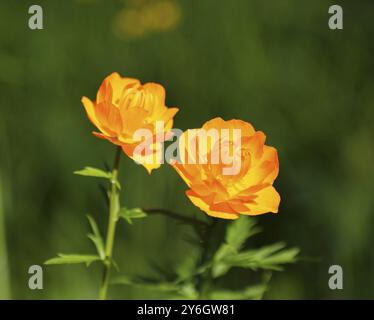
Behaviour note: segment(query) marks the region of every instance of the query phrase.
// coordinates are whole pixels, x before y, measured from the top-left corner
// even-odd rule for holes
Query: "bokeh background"
[[[182,129],[199,127],[206,121],[218,115],[226,119],[238,118],[248,121],[268,135],[268,144],[278,147],[280,162],[280,174],[276,182],[282,201],[279,214],[261,216],[258,220],[264,231],[256,241],[262,244],[282,240],[303,250],[301,261],[274,275],[265,299],[353,299],[374,297],[374,196],[374,131],[374,46],[373,1],[237,0],[233,1],[151,0],[107,1],[102,0],[60,1],[5,1],[0,3],[0,298],[37,299],[96,298],[101,270],[100,266],[52,266],[44,269],[44,290],[30,290],[27,285],[29,265],[39,264],[59,252],[94,252],[94,248],[85,236],[88,230],[85,214],[90,213],[99,221],[102,232],[106,229],[106,208],[96,180],[72,175],[73,171],[88,165],[101,167],[113,161],[113,146],[92,136],[93,127],[87,119],[80,101],[83,95],[93,98],[103,78],[115,70],[124,75],[163,84],[167,91],[167,105],[181,108],[175,119],[175,126]],[[186,228],[160,215],[137,221],[131,226],[120,222],[117,233],[115,256],[124,274],[153,274],[155,267],[170,269],[189,252],[183,238]],[[149,176],[143,168],[123,157],[120,176],[123,187],[121,202],[129,207],[162,207],[178,211],[188,216],[204,215],[184,196],[185,184],[170,167],[164,166]],[[344,31],[331,31],[328,27],[328,6],[339,3],[344,8]],[[111,288],[111,298],[157,298],[159,293],[124,287]],[[44,11],[44,30],[31,31],[28,27],[28,7],[33,4],[40,4]],[[333,291],[328,288],[328,267],[334,264],[342,265],[344,272],[344,290]],[[251,279],[250,272],[239,275],[242,284]]]

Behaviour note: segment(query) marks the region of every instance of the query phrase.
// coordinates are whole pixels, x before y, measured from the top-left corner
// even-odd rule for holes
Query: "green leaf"
[[[56,257],[48,260],[43,263],[46,265],[67,264],[76,264],[85,263],[87,267],[93,262],[101,260],[99,256],[93,255],[70,254],[61,254],[61,253]]]
[[[106,259],[105,258],[105,254],[104,243],[100,233],[97,225],[94,219],[89,215],[87,215],[88,220],[90,225],[93,232],[93,234],[89,234],[87,235],[88,237],[94,244],[101,259],[102,260]]]
[[[262,261],[259,265],[259,268],[273,270],[271,269],[278,270],[282,270],[283,268],[279,266],[285,264],[293,263],[297,261],[297,255],[299,254],[300,250],[297,248],[289,248],[291,249],[286,249],[267,258]]]
[[[121,190],[121,185],[119,181],[115,181],[116,188],[119,190]]]
[[[97,168],[91,167],[85,167],[84,169],[77,171],[74,172],[74,174],[85,176],[96,177],[102,178],[111,179],[112,176],[110,172],[107,172]]]
[[[226,230],[225,243],[222,244],[217,251],[214,257],[214,261],[218,261],[222,259],[229,254],[233,254],[240,250],[246,240],[250,237],[260,232],[260,228],[256,228],[256,223],[253,218],[245,217],[240,217],[240,218],[230,223]]]
[[[266,246],[259,249],[250,250],[242,252],[238,254],[229,256],[224,259],[224,263],[225,263],[232,267],[240,267],[255,270],[259,269],[281,271],[283,264],[292,263],[298,260],[296,258],[300,250],[297,248],[284,249],[286,244],[282,243],[277,243],[272,245]]]
[[[230,246],[235,250],[240,250],[245,241],[250,237],[260,232],[260,228],[256,228],[256,223],[254,219],[249,217],[242,216],[238,219],[230,223],[227,229],[225,239],[226,243]]]
[[[293,263],[297,261],[296,257],[299,252],[298,248],[285,249],[285,243],[276,243],[271,245],[262,247],[262,248],[243,251],[239,253],[228,254],[220,260],[213,263],[212,272],[213,277],[218,277],[227,273],[230,268],[235,267],[239,267],[253,270],[255,271],[259,269],[279,271],[283,270],[282,264]]]
[[[211,293],[210,298],[213,300],[257,300],[262,299],[263,296],[267,289],[267,284],[258,284],[258,285],[246,287],[245,289],[239,291],[221,290],[216,290]]]
[[[124,219],[130,224],[132,224],[132,219],[135,219],[147,217],[147,214],[139,208],[128,209],[125,207],[124,207],[119,210],[118,215],[119,217]]]
[[[243,289],[238,291],[224,290],[214,290],[210,295],[211,300],[261,300],[268,287],[268,284],[271,278],[271,273],[266,273],[263,275],[263,279],[262,283],[253,286],[249,286]]]
[[[215,262],[212,267],[212,274],[213,278],[216,278],[222,276],[227,273],[232,266],[232,265],[229,264],[224,262]]]
[[[111,264],[118,273],[120,269],[116,261],[112,258],[110,261]]]
[[[173,291],[179,291],[180,287],[174,283],[172,282],[159,282],[148,280],[137,278],[133,278],[126,276],[120,276],[114,279],[110,282],[113,284],[127,285],[140,288],[159,291],[164,291],[168,292]]]
[[[262,296],[266,290],[267,287],[261,284],[262,285],[252,286],[248,287],[243,290],[239,291],[221,290],[217,290],[213,291],[210,295],[211,300],[256,300],[261,299]]]
[[[237,251],[231,246],[225,243],[223,244],[222,244],[216,252],[213,259],[214,263],[215,264],[216,264],[227,256],[231,254],[235,254]]]
[[[237,253],[241,248],[246,240],[250,237],[260,232],[260,229],[256,227],[256,223],[253,218],[245,217],[241,217],[234,221],[229,224],[226,231],[225,242],[218,249],[215,254],[213,258],[213,265],[212,272],[214,277],[220,276],[226,273],[230,269],[230,265],[226,263],[219,262],[226,257]]]
[[[196,250],[194,247],[194,250],[189,250],[185,255],[182,261],[177,265],[176,270],[177,277],[178,281],[181,281],[190,278],[195,275],[197,270],[196,269],[199,263],[200,257],[201,259],[201,254],[200,250]]]

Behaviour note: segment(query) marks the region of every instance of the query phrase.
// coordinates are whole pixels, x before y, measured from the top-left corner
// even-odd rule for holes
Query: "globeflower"
[[[164,125],[165,135],[169,132],[173,125],[173,118],[178,111],[178,108],[168,108],[165,104],[165,89],[160,84],[154,83],[141,84],[139,80],[132,78],[122,77],[117,73],[113,73],[104,79],[97,93],[96,101],[91,101],[88,97],[83,97],[82,101],[90,121],[95,125],[99,132],[93,132],[94,135],[100,138],[108,140],[114,144],[120,146],[125,154],[134,160],[138,156],[133,154],[136,147],[140,142],[133,133],[140,129],[146,129],[156,135],[156,122],[161,121],[166,124]],[[150,174],[153,169],[160,167],[157,154],[161,151],[160,142],[156,145],[150,143],[151,152],[147,156],[152,158],[143,165]]]
[[[211,216],[227,219],[237,219],[241,215],[258,215],[270,212],[277,213],[281,197],[272,185],[278,174],[279,166],[277,152],[275,148],[265,145],[266,136],[262,131],[255,131],[252,125],[247,122],[239,120],[226,121],[221,118],[215,118],[205,123],[202,128],[204,135],[195,130],[188,130],[179,138],[179,145],[181,157],[172,164],[176,171],[186,183],[189,188],[186,192],[187,197],[192,201],[192,203]],[[228,165],[227,158],[232,160],[230,168],[238,168],[232,172],[226,170]]]

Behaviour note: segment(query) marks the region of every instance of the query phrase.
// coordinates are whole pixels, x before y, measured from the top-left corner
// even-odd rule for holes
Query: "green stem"
[[[158,214],[167,216],[173,218],[182,222],[199,226],[205,226],[206,228],[210,224],[202,220],[197,219],[184,216],[178,213],[167,209],[161,208],[143,208],[142,210],[147,213],[150,214]]]
[[[108,287],[109,283],[110,271],[112,264],[112,257],[114,241],[115,235],[116,223],[118,219],[119,203],[118,184],[118,176],[120,156],[122,151],[120,147],[117,147],[112,173],[110,190],[109,205],[109,217],[107,233],[106,241],[105,246],[105,257],[103,275],[99,295],[99,300],[106,300],[107,296]]]
[[[198,297],[199,300],[207,300],[209,297],[212,285],[212,277],[210,268],[207,272],[206,270],[206,274],[203,275],[202,280],[202,284]]]
[[[213,220],[206,232],[202,240],[203,244],[203,250],[201,262],[203,266],[213,258],[213,252],[216,250],[212,246],[211,240],[214,234],[214,230],[218,220]],[[211,290],[213,285],[213,280],[211,268],[210,266],[204,273],[200,275],[200,285],[198,297],[199,300],[205,300],[209,299]]]

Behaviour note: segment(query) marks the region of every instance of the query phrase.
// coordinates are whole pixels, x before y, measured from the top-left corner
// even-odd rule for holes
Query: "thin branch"
[[[202,226],[209,226],[209,223],[206,222],[199,219],[192,218],[184,216],[171,210],[160,208],[143,208],[142,210],[148,214],[158,214],[168,216],[175,219],[186,223],[191,224]]]

